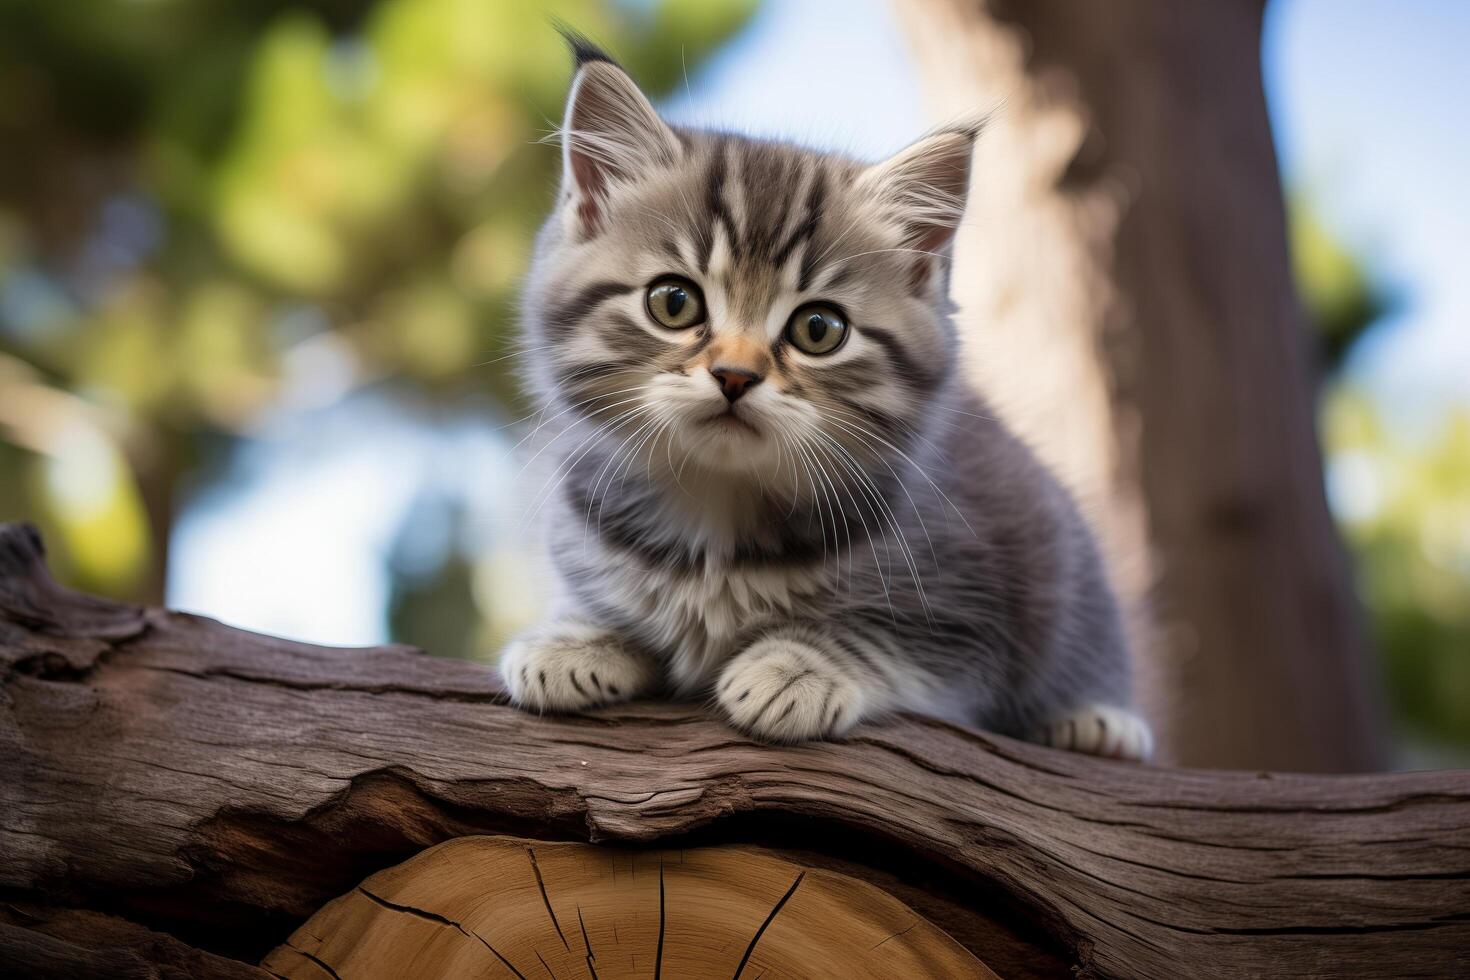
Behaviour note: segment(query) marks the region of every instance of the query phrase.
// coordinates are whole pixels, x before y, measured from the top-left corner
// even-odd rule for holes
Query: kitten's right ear
[[[635,181],[650,170],[674,163],[681,148],[677,137],[624,70],[603,51],[579,35],[566,34],[576,60],[576,72],[568,98],[562,130],[563,188],[569,195],[583,233],[590,236],[599,230],[611,184]]]
[[[941,129],[919,140],[889,159],[872,166],[861,175],[858,186],[901,230],[903,247],[913,253],[909,284],[915,292],[930,282],[936,259],[952,242],[964,213],[974,145],[984,123],[982,119],[972,124]]]
[[[887,160],[870,167],[860,178],[860,183],[902,228],[907,244],[918,250],[936,251],[945,247],[955,235],[964,212],[974,146],[984,124],[983,120],[970,125],[948,127],[931,133]]]

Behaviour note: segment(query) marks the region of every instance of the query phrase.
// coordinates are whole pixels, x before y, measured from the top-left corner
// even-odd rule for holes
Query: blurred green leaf
[[[1396,300],[1384,286],[1371,277],[1361,257],[1353,253],[1321,223],[1309,195],[1299,193],[1288,197],[1288,228],[1294,278],[1318,340],[1326,372],[1333,373],[1342,365],[1352,347],[1370,327],[1392,310]]]
[[[1341,387],[1328,399],[1325,438],[1331,461],[1329,470],[1336,508],[1354,551],[1360,590],[1371,613],[1394,708],[1404,726],[1430,741],[1470,746],[1470,406],[1454,410],[1432,434],[1420,441],[1405,440],[1380,421],[1375,406],[1361,394]]]

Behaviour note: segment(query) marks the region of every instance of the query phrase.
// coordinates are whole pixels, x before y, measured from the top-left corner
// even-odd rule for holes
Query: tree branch
[[[406,648],[328,649],[250,634],[199,617],[108,602],[63,590],[48,577],[34,530],[0,525],[0,931],[0,960],[15,953],[15,930],[33,933],[37,947],[81,941],[46,924],[84,914],[165,934],[202,955],[257,959],[330,898],[351,890],[368,875],[448,838],[479,832],[610,843],[745,841],[794,852],[890,890],[1008,976],[1063,972],[1070,963],[1100,975],[1294,974],[1431,975],[1470,965],[1470,774],[1453,772],[1324,777],[1148,768],[1076,756],[915,717],[862,727],[842,742],[778,748],[752,743],[694,704],[637,703],[561,718],[538,718],[509,708],[486,666],[426,657]]]

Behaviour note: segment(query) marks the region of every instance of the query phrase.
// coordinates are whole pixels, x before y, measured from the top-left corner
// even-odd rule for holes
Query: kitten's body
[[[1059,704],[1076,704],[1080,695],[1126,705],[1128,692],[1118,623],[1094,549],[1068,498],[1003,426],[988,420],[980,403],[955,391],[953,406],[967,414],[934,412],[930,428],[902,466],[874,481],[882,503],[855,491],[835,503],[792,507],[791,497],[684,470],[682,489],[667,468],[613,463],[611,449],[589,452],[571,467],[547,517],[551,548],[566,593],[561,612],[609,627],[657,657],[677,693],[708,692],[729,660],[769,628],[791,622],[816,627],[846,647],[855,663],[867,666],[873,702],[1015,733],[1034,731]],[[898,532],[886,527],[885,511],[893,514]]]
[[[1147,755],[1148,730],[1128,712],[1127,656],[1116,609],[1091,537],[1067,494],[958,376],[942,256],[959,216],[973,132],[943,131],[880,166],[722,135],[672,130],[660,122],[618,68],[585,51],[569,109],[564,194],[542,234],[525,295],[531,387],[542,396],[544,453],[555,462],[543,510],[551,555],[562,586],[549,622],[507,649],[501,669],[518,704],[568,710],[666,687],[683,694],[713,693],[733,722],[763,737],[788,740],[839,734],[863,718],[903,709],[1121,756]],[[695,328],[667,330],[652,318],[644,290],[671,274],[700,295],[706,319]],[[849,326],[839,348],[811,356],[791,338],[788,320],[814,302],[843,313]]]

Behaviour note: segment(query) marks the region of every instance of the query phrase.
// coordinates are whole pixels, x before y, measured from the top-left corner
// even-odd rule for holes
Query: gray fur
[[[888,162],[872,165],[782,144],[665,126],[617,66],[599,56],[582,60],[563,135],[566,164],[562,193],[540,236],[523,297],[528,387],[539,403],[538,452],[553,463],[540,512],[560,586],[552,619],[508,648],[501,666],[514,699],[529,708],[572,709],[660,688],[678,694],[711,694],[734,722],[764,737],[785,740],[841,734],[857,721],[896,710],[921,712],[1016,735],[1047,738],[1048,726],[1083,719],[1106,735],[1113,714],[1078,715],[1092,706],[1125,708],[1129,699],[1128,661],[1119,614],[1093,539],[1068,494],[961,377],[947,288],[948,246],[962,210],[973,129],[941,130]],[[837,353],[814,358],[790,347],[781,332],[796,305],[820,299],[845,311],[852,333]],[[643,307],[646,286],[670,273],[700,285],[710,310],[706,325],[674,333],[655,324]],[[729,410],[758,430],[704,421],[727,405],[708,369],[731,350],[761,370],[765,378]]]

